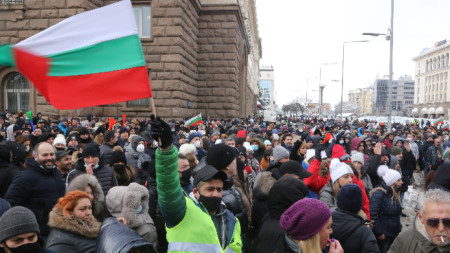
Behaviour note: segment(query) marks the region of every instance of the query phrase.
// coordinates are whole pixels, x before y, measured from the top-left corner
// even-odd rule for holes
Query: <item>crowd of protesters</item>
[[[256,115],[238,119],[206,119],[188,127],[181,121],[156,118],[152,115],[149,119],[127,119],[110,126],[108,120],[90,115],[81,118],[44,116],[39,113],[30,120],[26,113],[0,113],[0,252],[279,252],[328,253],[341,252],[450,252],[450,163],[447,158],[450,143],[448,130],[426,124],[393,124],[391,132],[383,122],[366,121],[279,118],[276,122],[266,122]],[[426,176],[425,195],[411,226],[402,228],[403,202],[409,185],[414,183],[413,173],[422,173]]]

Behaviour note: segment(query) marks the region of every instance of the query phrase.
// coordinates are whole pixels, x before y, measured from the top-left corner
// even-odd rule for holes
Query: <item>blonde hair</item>
[[[333,185],[332,189],[333,187],[333,192],[336,199],[338,194],[338,193],[341,187],[339,183],[339,180],[337,180],[333,183],[332,187]]]
[[[301,154],[300,151],[302,148],[310,149],[309,148],[309,144],[308,144],[305,142],[303,142],[297,152],[299,156]]]
[[[298,245],[301,250],[301,252],[310,253],[322,253],[322,251],[320,245],[320,236],[319,232],[313,236],[305,240],[294,240]]]

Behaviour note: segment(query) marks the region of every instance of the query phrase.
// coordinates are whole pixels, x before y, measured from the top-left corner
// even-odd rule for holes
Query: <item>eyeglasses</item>
[[[427,225],[433,228],[434,228],[438,227],[441,221],[446,228],[450,228],[450,218],[445,218],[443,219],[430,219],[426,220]]]

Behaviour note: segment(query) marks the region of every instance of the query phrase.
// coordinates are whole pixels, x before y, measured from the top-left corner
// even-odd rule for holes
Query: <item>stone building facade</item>
[[[258,33],[255,0],[132,0],[141,34],[141,41],[148,68],[157,114],[162,117],[179,119],[200,113],[216,118],[228,118],[245,116],[257,111],[256,103],[258,95],[259,69],[259,60],[261,56],[261,47]],[[27,38],[70,16],[115,2],[106,0],[0,0],[0,44],[10,43],[14,44]],[[89,113],[106,117],[126,114],[130,117],[146,118],[152,113],[149,99],[71,110],[59,110],[53,107],[14,69],[0,66],[0,110],[30,110],[34,112],[41,112],[45,115],[83,116]]]
[[[450,43],[446,40],[435,42],[434,47],[425,49],[417,56],[412,59],[416,62],[415,75],[416,80],[415,89],[415,93],[413,115],[417,117],[437,119],[443,117],[447,120],[449,119],[450,99],[450,83],[448,77],[450,70]]]

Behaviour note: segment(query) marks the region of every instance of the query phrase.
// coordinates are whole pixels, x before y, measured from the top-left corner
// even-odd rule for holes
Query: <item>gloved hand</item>
[[[300,147],[302,143],[302,140],[298,139],[300,140],[297,140],[295,143],[294,141],[293,150],[298,150]]]
[[[163,120],[159,117],[158,116],[155,120],[155,116],[153,113],[150,117],[151,130],[151,134],[152,138],[153,138],[159,142],[159,146],[163,149],[164,149],[170,146],[173,142],[173,138],[170,126]]]
[[[324,144],[318,144],[318,145],[315,150],[315,159],[319,160],[320,161],[321,161],[323,157],[322,158],[321,152],[325,150],[325,148],[326,148]]]

